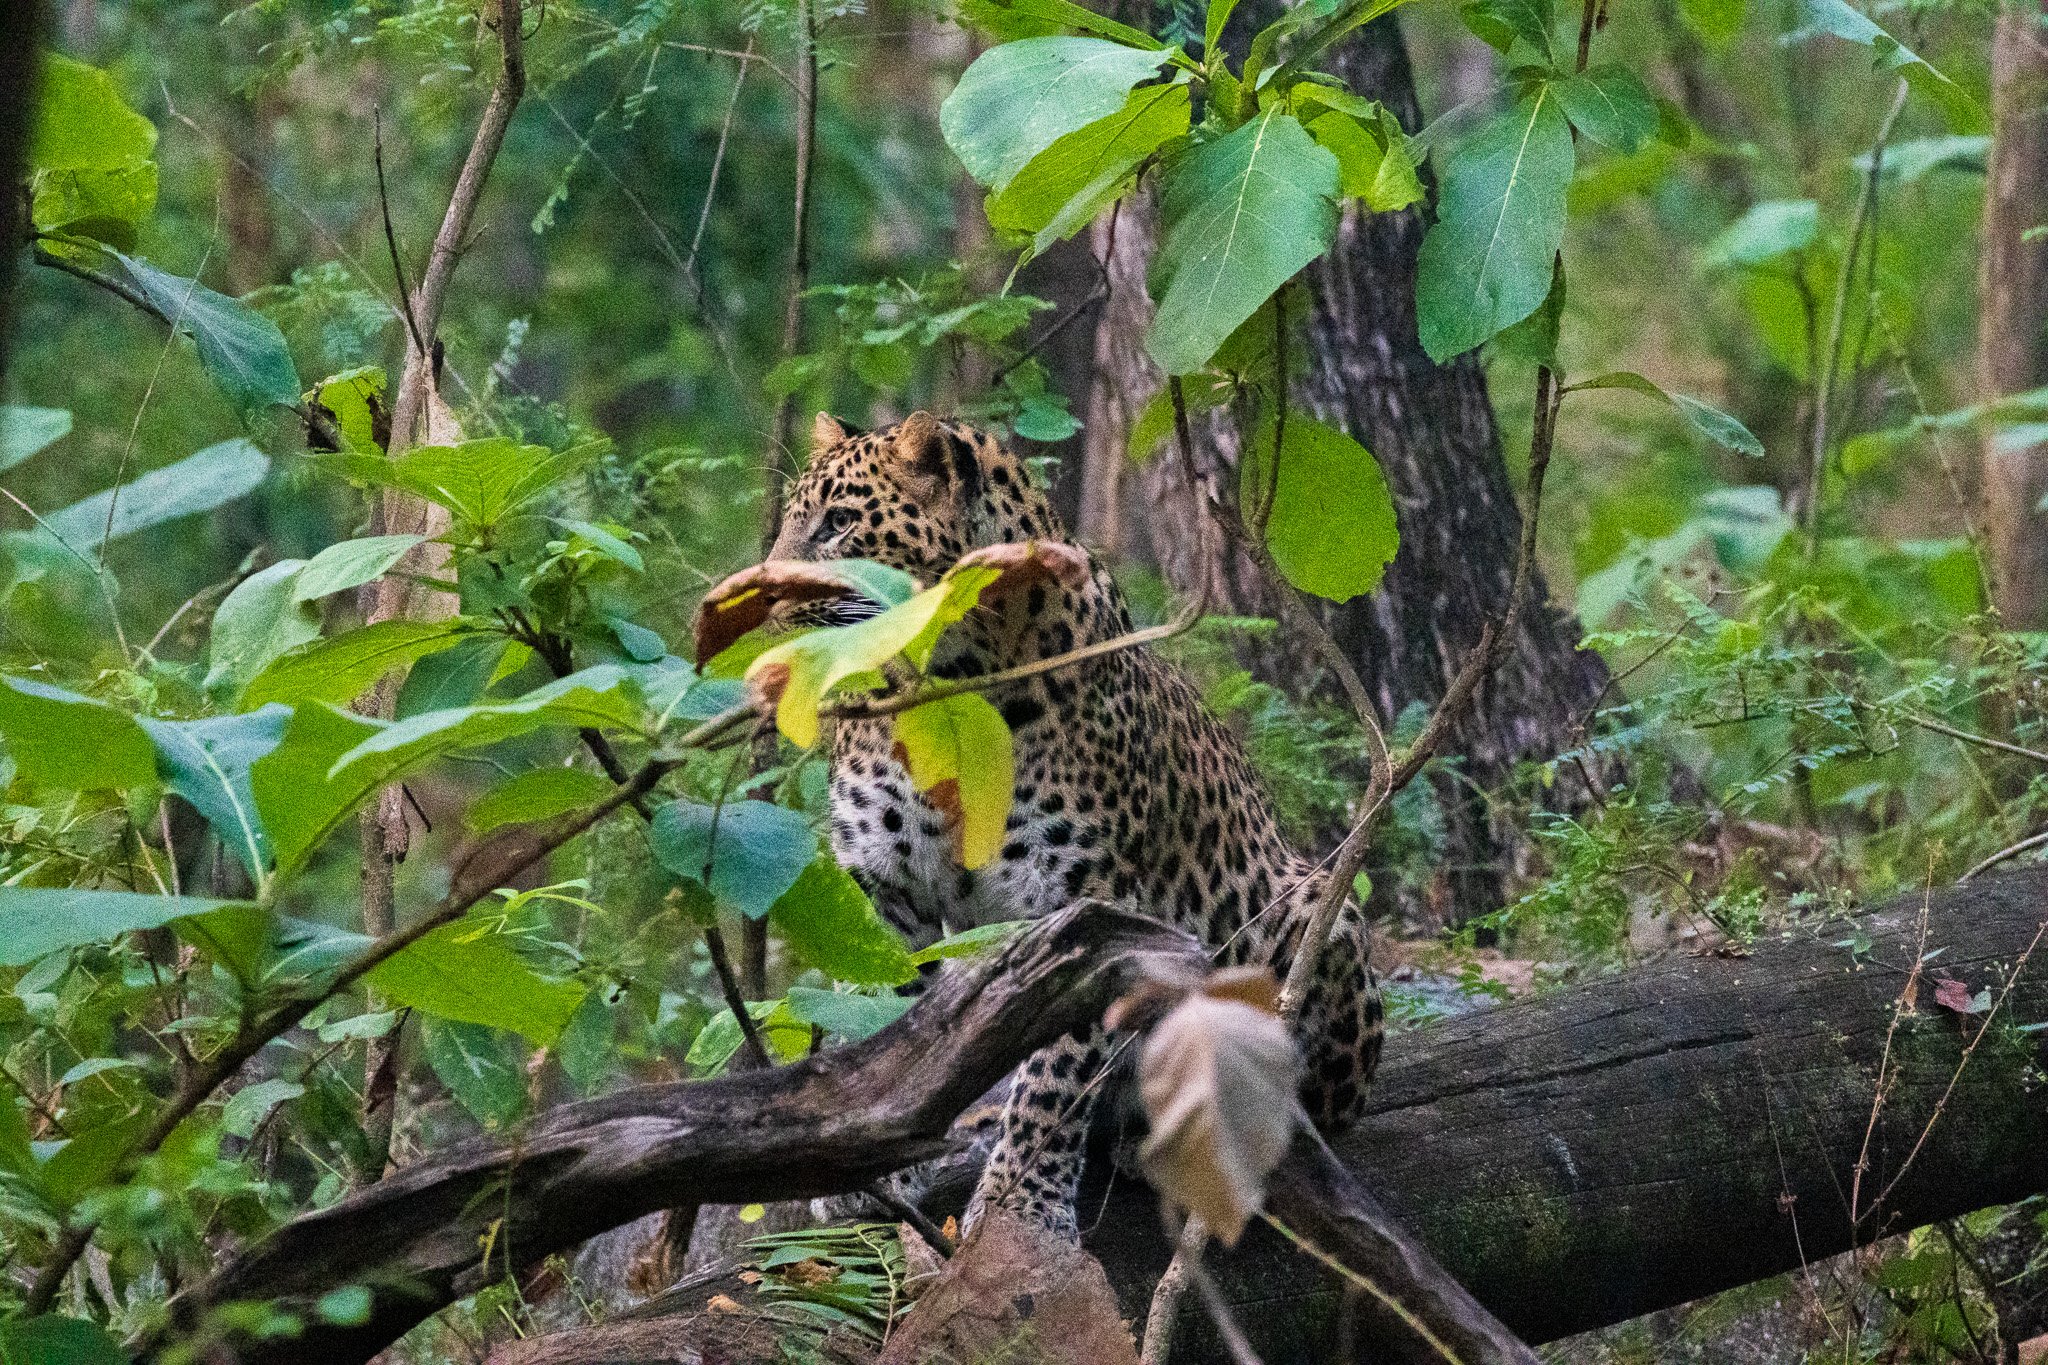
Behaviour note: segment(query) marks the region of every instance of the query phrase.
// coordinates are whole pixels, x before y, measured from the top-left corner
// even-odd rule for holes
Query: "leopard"
[[[914,948],[978,925],[1042,917],[1079,902],[1120,906],[1171,923],[1208,944],[1219,967],[1265,964],[1284,979],[1328,878],[1284,838],[1272,799],[1238,736],[1209,710],[1188,674],[1155,651],[1133,647],[1031,675],[986,693],[1012,733],[1014,792],[999,853],[972,871],[957,860],[952,817],[921,796],[897,755],[888,718],[842,719],[829,739],[829,822],[834,855]],[[1024,541],[1072,543],[1047,494],[1022,458],[979,428],[921,411],[869,432],[820,412],[805,467],[788,488],[771,559],[877,561],[931,585],[971,549]],[[1074,1242],[1081,1232],[1077,1205],[1089,1124],[1114,1044],[1100,1028],[1036,1051],[1012,1077],[963,1226],[971,1230],[992,1207]],[[1357,1117],[1382,1046],[1382,1004],[1361,906],[1349,896],[1319,954],[1294,1024],[1304,1109],[1319,1129],[1339,1131]],[[928,669],[937,678],[967,678],[1051,659],[1131,633],[1132,614],[1102,559],[1083,550],[1089,570],[1079,584],[1046,580],[977,608],[945,636]]]

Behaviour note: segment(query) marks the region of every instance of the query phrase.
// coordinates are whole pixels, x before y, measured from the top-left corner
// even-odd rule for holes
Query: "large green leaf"
[[[1282,439],[1266,533],[1269,547],[1283,574],[1298,588],[1339,602],[1375,589],[1400,545],[1392,494],[1372,453],[1342,431],[1297,414],[1289,417]],[[1264,495],[1271,468],[1273,437],[1269,423],[1242,480],[1247,501]]]
[[[460,920],[432,931],[373,969],[366,978],[377,991],[396,1004],[413,1007],[438,1018],[503,1029],[521,1034],[539,1046],[552,1045],[588,993],[580,981],[545,978],[501,940],[480,929],[474,921]]]
[[[793,885],[818,855],[817,837],[800,813],[767,802],[752,800],[731,801],[717,807],[681,799],[658,810],[649,833],[656,859],[673,874],[707,885],[720,902],[754,919],[762,918]]]
[[[1967,92],[1845,0],[1797,0],[1796,19],[1800,31],[1792,37],[1824,33],[1874,49],[1878,66],[1896,72],[1913,91],[1937,106],[1955,133],[1981,133],[1989,131],[1990,122],[1982,107]]]
[[[602,666],[582,671],[508,702],[429,711],[385,726],[316,701],[298,707],[279,747],[252,768],[253,791],[274,846],[280,878],[296,872],[327,837],[375,791],[437,757],[457,750],[480,748],[545,727],[637,728],[643,717],[637,694],[617,667]]]
[[[351,539],[328,546],[313,557],[299,575],[294,592],[296,600],[309,601],[337,592],[357,587],[382,576],[401,560],[409,550],[423,540],[423,535],[402,534]]]
[[[1031,160],[1000,192],[989,197],[985,211],[992,226],[1002,232],[1034,234],[1033,255],[1083,227],[1120,192],[1141,161],[1189,130],[1190,96],[1186,83],[1148,86],[1132,92],[1120,110],[1063,137]]]
[[[270,470],[270,459],[248,440],[239,438],[210,445],[181,460],[143,474],[116,489],[103,490],[44,518],[47,528],[87,556],[95,555],[102,537],[116,539],[170,520],[206,512],[247,494],[260,485]]]
[[[349,702],[392,671],[429,655],[452,647],[476,631],[466,622],[392,619],[301,646],[272,660],[248,685],[240,702],[246,710],[273,701],[296,703],[307,701]]]
[[[115,253],[140,291],[183,331],[192,336],[209,377],[246,417],[273,405],[294,406],[300,401],[302,387],[283,336],[276,324],[244,302],[215,292],[192,279],[171,275],[143,260]]]
[[[306,561],[282,560],[250,576],[232,590],[216,611],[209,646],[209,666],[203,685],[209,693],[233,699],[277,657],[319,638],[320,613],[316,605],[296,599],[296,578]]]
[[[36,782],[70,790],[122,789],[149,784],[155,781],[155,753],[147,736],[130,713],[108,703],[29,679],[0,675],[0,733],[22,776]]]
[[[540,445],[524,445],[508,437],[489,437],[452,444],[414,447],[394,461],[360,454],[329,457],[353,479],[402,489],[447,508],[469,528],[488,530],[514,514],[556,483],[603,454],[609,443],[594,440],[557,452]]]
[[[26,1365],[127,1365],[131,1357],[101,1326],[85,1319],[46,1314],[0,1324],[0,1358]]]
[[[1338,159],[1342,194],[1360,199],[1376,212],[1394,211],[1421,201],[1425,195],[1407,139],[1393,113],[1376,102],[1359,100],[1343,92],[1306,82],[1297,87],[1296,100],[1311,136]]]
[[[154,124],[129,108],[109,73],[54,53],[45,55],[38,92],[37,115],[29,150],[29,165],[35,169],[113,169],[147,160],[153,155],[158,135]]]
[[[1536,310],[1551,290],[1553,262],[1563,235],[1566,193],[1575,165],[1570,127],[1549,85],[1537,85],[1510,110],[1488,121],[1444,160],[1437,221],[1424,238],[1418,264],[1417,298],[1420,339],[1429,355],[1440,363],[1479,345]]]
[[[1336,230],[1339,172],[1336,157],[1315,142],[1292,115],[1270,111],[1225,136],[1185,152],[1169,166],[1163,202],[1164,235],[1153,273],[1166,282],[1146,344],[1150,354],[1169,375],[1182,375],[1203,367],[1231,333],[1294,275],[1328,249]]]
[[[60,949],[87,943],[105,942],[127,932],[161,927],[179,919],[242,904],[187,896],[156,896],[120,891],[10,887],[0,887],[0,953],[0,964],[15,966],[29,963]]]
[[[132,246],[139,226],[153,211],[157,193],[157,167],[152,158],[158,134],[152,122],[127,106],[112,78],[104,71],[51,53],[44,58],[36,123],[30,146],[31,222],[40,231],[90,237],[119,246]]]
[[[260,887],[270,860],[269,840],[258,812],[250,782],[250,766],[279,747],[291,712],[285,706],[271,705],[249,714],[171,722],[144,717],[138,721],[156,746],[158,769],[165,785],[187,800],[203,817]]]
[[[996,707],[977,693],[963,693],[909,709],[896,715],[892,734],[918,792],[950,821],[957,859],[968,870],[982,867],[1000,851],[1013,798],[1014,760],[1011,731]]]
[[[1602,145],[1624,154],[1633,154],[1647,145],[1660,129],[1660,114],[1650,91],[1633,71],[1619,64],[1602,64],[1554,83],[1552,88],[1564,113],[1577,130]]]
[[[827,856],[811,863],[772,907],[771,921],[798,958],[836,980],[865,985],[900,985],[913,979],[918,972],[899,934],[882,920],[854,878]]]
[[[812,987],[792,987],[786,997],[787,1012],[797,1020],[857,1042],[872,1036],[902,1017],[915,1002],[910,998],[896,995],[869,995],[825,990]]]
[[[376,722],[318,702],[296,707],[279,747],[251,766],[251,789],[270,841],[280,880],[300,870],[317,847],[375,786],[336,780],[330,775],[337,760],[383,728]]]
[[[24,461],[69,434],[73,425],[72,413],[65,409],[20,405],[0,405],[0,472]]]
[[[525,1051],[513,1035],[474,1024],[430,1018],[421,1027],[423,1051],[434,1072],[457,1100],[486,1130],[497,1131],[510,1125],[523,1114],[527,1102]]]
[[[976,180],[998,191],[1037,155],[1065,136],[1119,111],[1132,87],[1155,74],[1170,54],[1093,37],[1045,36],[1004,43],[985,52],[971,64],[940,110],[940,126],[946,141]]]

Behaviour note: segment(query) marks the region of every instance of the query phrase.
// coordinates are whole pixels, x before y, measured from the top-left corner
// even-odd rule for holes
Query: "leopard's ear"
[[[816,452],[826,449],[847,439],[851,432],[847,425],[831,414],[821,411],[815,416],[811,436],[811,451]]]
[[[963,504],[972,503],[981,494],[982,470],[971,444],[950,431],[931,413],[919,409],[897,426],[895,441],[897,454],[918,474],[953,488]]]

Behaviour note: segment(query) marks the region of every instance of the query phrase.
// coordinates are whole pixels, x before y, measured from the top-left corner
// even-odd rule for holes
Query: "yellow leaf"
[[[1199,1216],[1225,1245],[1234,1245],[1247,1221],[1262,1206],[1266,1180],[1286,1153],[1296,1124],[1297,1058],[1288,1027],[1271,1013],[1241,1001],[1194,992],[1166,1015],[1148,1037],[1140,1056],[1140,1091],[1152,1129],[1139,1154],[1151,1184],[1173,1203]]]
[[[956,857],[966,869],[977,869],[993,858],[1001,846],[1013,797],[1014,769],[1012,734],[998,710],[979,694],[964,693],[903,711],[895,719],[894,737],[899,759],[929,803],[946,817],[953,832]]]

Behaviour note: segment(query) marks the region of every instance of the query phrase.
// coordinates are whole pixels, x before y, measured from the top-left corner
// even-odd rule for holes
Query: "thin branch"
[[[1820,353],[1820,367],[1815,386],[1807,470],[1800,512],[1809,556],[1814,550],[1818,536],[1818,513],[1829,446],[1832,394],[1840,361],[1848,298],[1855,265],[1875,211],[1885,146],[1907,100],[1909,88],[1902,79],[1875,136],[1869,169],[1852,219],[1850,237],[1839,266],[1826,337]],[[1878,248],[1872,240],[1872,253]]]
[[[381,131],[381,111],[373,108],[373,155],[384,234],[397,288],[401,315],[413,345],[420,354],[427,355],[429,347],[422,333],[415,313],[411,289],[408,283],[392,220],[384,164]]]
[[[1992,749],[2048,764],[2048,753],[2033,749],[2007,741],[1977,734],[1957,728],[1935,718],[1907,711],[1902,718],[1918,727],[1969,744]]]
[[[2004,848],[1982,860],[1965,872],[1957,879],[1959,884],[1967,882],[1983,872],[2020,854],[2048,844],[2048,830],[2044,830]]]
[[[785,361],[796,354],[803,339],[804,300],[810,271],[810,192],[815,154],[818,69],[816,16],[811,0],[797,0],[802,52],[797,71],[796,98],[796,134],[792,226],[791,276],[786,298],[780,354]],[[793,389],[778,402],[764,490],[761,543],[764,554],[777,537],[783,510],[783,476],[792,470],[797,397]]]

